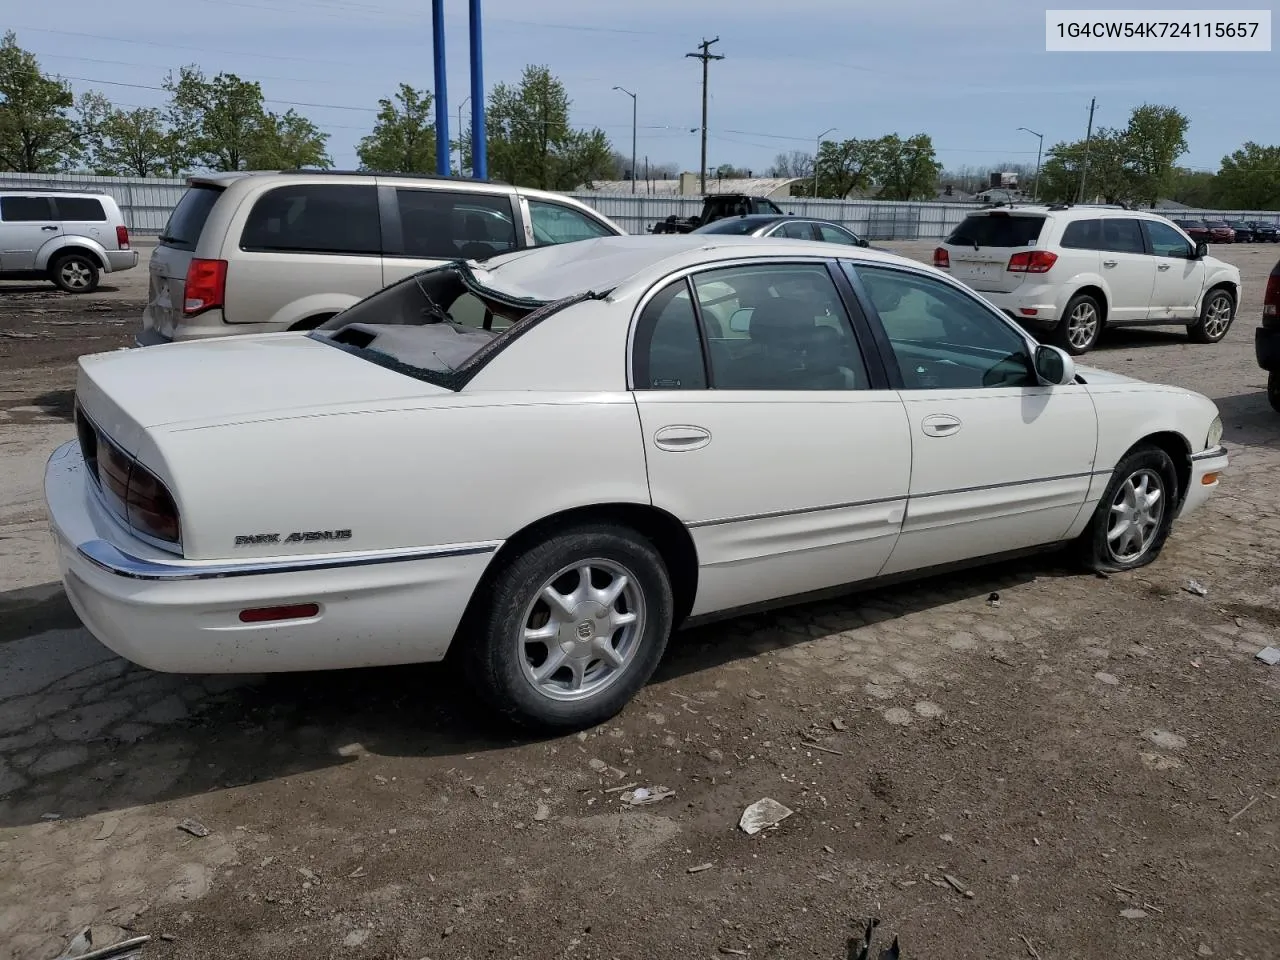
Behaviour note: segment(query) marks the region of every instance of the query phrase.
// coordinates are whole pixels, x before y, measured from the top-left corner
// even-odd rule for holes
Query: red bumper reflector
[[[1020,313],[1025,316],[1034,316],[1038,314],[1038,308],[1020,308]]]
[[[239,615],[240,621],[246,623],[258,623],[297,619],[307,619],[317,616],[320,611],[317,603],[300,604],[242,610]]]

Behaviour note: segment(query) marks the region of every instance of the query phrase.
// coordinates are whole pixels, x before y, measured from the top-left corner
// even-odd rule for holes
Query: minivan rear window
[[[223,192],[223,188],[210,185],[192,185],[174,209],[159,240],[166,246],[189,251],[194,250],[213,206]]]
[[[985,247],[1021,247],[1033,245],[1039,238],[1044,221],[1043,217],[1000,214],[975,214],[969,216],[951,233],[946,242],[953,245]]]

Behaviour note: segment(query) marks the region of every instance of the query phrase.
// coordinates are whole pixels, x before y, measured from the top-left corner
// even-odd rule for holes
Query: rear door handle
[[[1160,271],[1167,271],[1171,268],[1171,264],[1162,263],[1156,268]]]
[[[668,425],[657,430],[654,436],[654,443],[658,448],[673,452],[682,452],[699,449],[710,443],[711,439],[710,431],[702,427],[691,425]]]
[[[1103,266],[1108,267],[1113,267],[1117,265],[1119,261],[1113,260],[1107,260],[1103,262]]]
[[[47,225],[41,227],[42,231],[57,231],[58,227],[54,226]]]
[[[922,421],[922,430],[927,436],[938,437],[945,437],[953,435],[961,429],[962,423],[958,418],[948,415],[931,415]]]

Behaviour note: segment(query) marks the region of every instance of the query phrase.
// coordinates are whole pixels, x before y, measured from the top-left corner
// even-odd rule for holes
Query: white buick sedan
[[[68,598],[88,628],[118,654],[152,669],[180,672],[250,672],[348,668],[457,658],[492,705],[522,722],[559,730],[591,725],[616,714],[652,674],[676,625],[858,584],[880,584],[998,556],[1071,544],[1090,568],[1123,572],[1154,560],[1178,518],[1207,501],[1228,463],[1215,404],[1196,393],[1075,366],[1062,350],[1037,344],[990,305],[937,270],[887,253],[801,241],[688,236],[604,238],[430,269],[371,296],[313,332],[228,338],[83,357],[77,391],[77,440],[56,450],[47,467],[46,494]]]

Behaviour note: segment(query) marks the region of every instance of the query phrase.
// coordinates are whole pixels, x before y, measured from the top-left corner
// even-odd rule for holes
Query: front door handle
[[[922,430],[927,436],[938,437],[946,437],[956,434],[962,428],[962,423],[958,418],[948,415],[931,415],[922,421]]]
[[[57,231],[58,227],[56,226],[47,225],[41,227],[42,231],[48,231],[52,232]]]
[[[709,430],[695,425],[668,425],[657,430],[654,436],[654,443],[658,448],[673,452],[682,452],[700,449],[711,442],[711,434]]]
[[[1161,263],[1163,264],[1158,264],[1157,270],[1161,271],[1167,271],[1171,268],[1171,264]]]
[[[1115,267],[1119,262],[1115,260],[1106,260],[1102,262],[1104,267]]]

